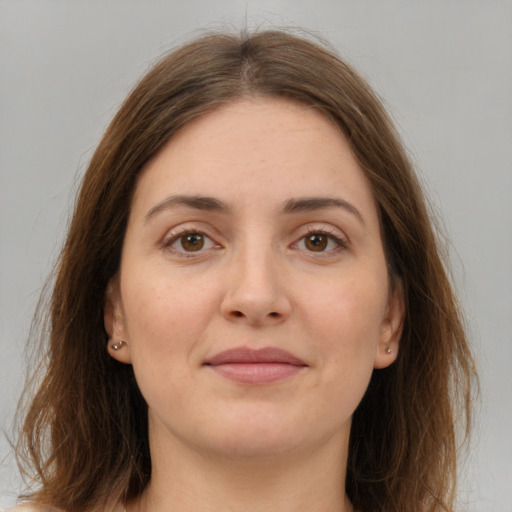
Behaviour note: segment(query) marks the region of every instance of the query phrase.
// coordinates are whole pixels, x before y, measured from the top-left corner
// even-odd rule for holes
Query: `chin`
[[[210,425],[207,431],[203,432],[202,441],[209,451],[219,456],[234,458],[265,458],[308,451],[315,446],[319,446],[328,438],[344,430],[340,425],[328,425],[328,422],[312,422],[306,417],[297,418],[292,415],[283,417],[281,406],[280,410],[250,410],[243,411],[237,410],[234,416],[223,418]],[[346,428],[351,428],[349,423]]]
[[[293,453],[304,447],[304,443],[290,436],[285,432],[274,433],[269,431],[268,427],[260,429],[252,428],[247,428],[242,432],[233,432],[228,436],[224,435],[217,440],[212,439],[204,440],[209,446],[209,452],[221,457],[263,459]]]

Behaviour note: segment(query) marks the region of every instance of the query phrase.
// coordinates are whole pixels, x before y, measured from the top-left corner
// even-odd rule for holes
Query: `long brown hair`
[[[151,476],[146,405],[136,385],[131,366],[121,365],[106,354],[107,337],[103,323],[103,304],[107,283],[117,273],[132,194],[139,171],[183,125],[225,103],[247,96],[258,95],[289,98],[317,108],[339,126],[370,183],[378,207],[386,255],[392,280],[400,280],[405,292],[406,312],[398,359],[387,369],[375,370],[368,389],[353,418],[345,489],[357,510],[369,512],[453,511],[456,468],[457,426],[455,419],[461,414],[467,435],[474,368],[459,310],[418,181],[389,118],[369,86],[338,56],[315,42],[277,30],[240,35],[215,34],[202,37],[168,54],[138,83],[115,116],[91,160],[79,192],[68,236],[57,265],[46,324],[39,327],[47,344],[42,376],[28,406],[20,409],[25,416],[18,451],[20,461],[35,470],[34,477],[40,487],[30,496],[37,504],[68,512],[95,510],[137,496],[143,491]]]

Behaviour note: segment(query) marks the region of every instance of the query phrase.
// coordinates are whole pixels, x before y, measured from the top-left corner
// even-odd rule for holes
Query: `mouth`
[[[287,351],[273,347],[267,347],[260,349],[252,349],[244,347],[239,347],[221,352],[207,360],[203,365],[209,367],[219,375],[233,381],[246,384],[266,384],[286,379],[295,375],[309,366],[304,361]]]

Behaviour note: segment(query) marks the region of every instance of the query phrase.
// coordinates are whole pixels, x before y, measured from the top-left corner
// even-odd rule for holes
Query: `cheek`
[[[198,364],[201,344],[214,311],[216,299],[212,294],[212,290],[203,286],[195,286],[189,280],[167,275],[161,271],[152,273],[147,269],[138,275],[132,274],[123,281],[123,307],[126,326],[127,340],[130,346],[131,361],[136,379],[141,392],[151,409],[166,410],[169,403],[185,407],[189,389],[193,386],[194,370]]]
[[[318,395],[318,407],[334,413],[338,421],[342,422],[351,416],[364,396],[374,370],[375,358],[384,308],[383,289],[376,289],[378,280],[373,282],[353,279],[349,279],[330,288],[328,293],[320,297],[311,296],[309,312],[303,323],[309,330],[309,337],[316,352],[316,362],[318,366],[318,387],[324,391]]]
[[[215,309],[216,300],[213,287],[207,287],[203,284],[192,282],[184,276],[169,273],[158,268],[153,271],[149,268],[138,274],[132,273],[122,283],[123,305],[127,337],[137,357],[151,359],[151,364],[162,364],[169,359],[163,356],[180,352],[188,352],[200,338]]]
[[[315,345],[326,364],[346,367],[346,371],[356,374],[358,369],[362,366],[373,368],[375,352],[379,338],[386,305],[387,289],[387,282],[382,280],[379,273],[362,272],[358,275],[351,274],[348,278],[334,280],[314,293],[308,294],[308,306],[304,308],[304,313],[307,317],[305,324],[310,330],[310,337],[322,341]]]

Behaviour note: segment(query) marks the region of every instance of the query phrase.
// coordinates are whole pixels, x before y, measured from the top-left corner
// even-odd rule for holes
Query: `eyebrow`
[[[365,225],[364,219],[361,213],[354,205],[347,201],[339,198],[325,197],[307,197],[303,198],[291,199],[285,202],[283,209],[285,213],[295,213],[306,212],[330,208],[341,208],[352,214],[364,225]]]
[[[215,198],[206,196],[188,195],[174,195],[165,199],[150,209],[144,218],[144,222],[146,222],[158,213],[176,206],[184,206],[198,210],[205,211],[223,213],[229,213],[231,210],[227,204]],[[285,202],[283,206],[283,212],[289,214],[313,211],[330,208],[341,208],[352,214],[365,226],[364,218],[358,209],[348,201],[339,198],[325,197],[304,197],[290,199]]]
[[[213,197],[189,195],[174,195],[165,199],[150,209],[144,218],[144,222],[146,222],[157,213],[171,208],[175,206],[184,206],[203,211],[226,213],[229,211],[229,207],[223,202]]]

